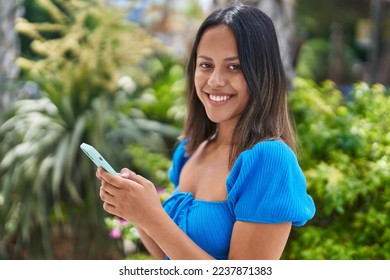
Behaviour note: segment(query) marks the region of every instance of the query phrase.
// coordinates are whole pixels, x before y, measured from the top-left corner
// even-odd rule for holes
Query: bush
[[[120,89],[120,78],[131,76],[141,86],[147,85],[148,78],[141,63],[159,47],[160,43],[148,35],[138,26],[125,21],[123,12],[108,6],[101,1],[88,1],[78,0],[62,1],[39,1],[51,21],[38,23],[20,19],[17,24],[17,31],[32,39],[31,53],[19,58],[18,62],[23,70],[23,77],[38,84],[42,92],[37,99],[21,99],[1,117],[0,138],[0,225],[0,254],[0,258],[13,259],[17,258],[44,259],[112,258],[118,252],[112,242],[107,237],[108,232],[103,219],[108,216],[103,210],[98,194],[98,182],[95,176],[95,168],[78,147],[83,141],[92,144],[106,156],[115,167],[124,162],[126,145],[118,145],[116,138],[108,135],[108,131],[118,130],[122,131],[135,123],[143,122],[149,125],[141,131],[133,126],[132,133],[142,135],[136,139],[131,138],[128,143],[140,143],[157,129],[162,130],[156,122],[151,123],[142,117],[125,116],[116,110],[122,96]]]
[[[304,228],[294,228],[291,239],[283,257],[289,259],[390,259],[390,254],[390,182],[390,116],[388,112],[390,105],[390,98],[384,87],[380,85],[369,86],[364,83],[355,84],[350,99],[345,98],[332,82],[328,81],[319,86],[309,81],[297,79],[296,88],[290,95],[290,101],[300,140],[300,161],[307,179],[308,190],[315,200],[317,211],[316,216]]]

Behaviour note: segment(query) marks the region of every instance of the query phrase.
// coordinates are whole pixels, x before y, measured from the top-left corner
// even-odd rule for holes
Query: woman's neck
[[[232,137],[233,135],[235,126],[229,126],[225,124],[218,124],[216,134],[209,140],[216,146],[230,146]]]

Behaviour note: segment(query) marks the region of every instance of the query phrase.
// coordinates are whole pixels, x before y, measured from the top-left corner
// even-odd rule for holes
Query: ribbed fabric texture
[[[230,209],[234,212],[237,220],[253,222],[272,223],[292,222],[296,226],[304,225],[306,221],[314,216],[315,208],[313,200],[306,192],[306,181],[302,171],[298,164],[295,154],[292,151],[286,144],[280,141],[266,141],[258,144],[250,150],[243,152],[238,159],[232,169],[227,181],[228,200]]]
[[[315,215],[315,207],[312,198],[307,194],[305,178],[299,166],[295,155],[287,145],[280,141],[273,140],[259,143],[249,150],[243,152],[236,161],[226,181],[228,197],[227,201],[219,202],[195,200],[192,194],[178,191],[180,173],[188,158],[184,156],[186,141],[181,142],[176,149],[173,156],[173,163],[169,173],[170,178],[176,188],[175,193],[164,204],[165,210],[181,229],[196,243],[207,252],[218,259],[227,259],[228,255],[231,235],[235,220],[251,222],[272,223],[292,222],[294,226],[302,226]]]

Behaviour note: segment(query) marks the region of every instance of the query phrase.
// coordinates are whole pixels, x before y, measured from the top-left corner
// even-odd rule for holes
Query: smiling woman
[[[96,175],[102,182],[100,193],[104,209],[108,212],[132,222],[136,225],[146,248],[157,258],[182,259],[280,259],[287,241],[292,226],[301,226],[314,216],[315,208],[312,198],[307,194],[305,178],[294,153],[294,134],[290,124],[287,103],[287,85],[279,51],[277,37],[271,20],[262,12],[256,8],[239,4],[235,4],[214,11],[200,26],[192,50],[187,70],[187,88],[186,92],[188,111],[183,134],[173,155],[173,162],[169,174],[176,191],[161,205],[153,183],[125,168],[121,172],[120,176],[112,175],[99,168]]]

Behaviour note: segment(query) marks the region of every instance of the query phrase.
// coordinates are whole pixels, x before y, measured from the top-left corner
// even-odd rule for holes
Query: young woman
[[[312,198],[307,194],[305,179],[294,152],[294,134],[290,123],[287,102],[287,86],[276,35],[272,22],[265,14],[256,8],[239,4],[235,4],[215,11],[203,23],[197,33],[187,69],[187,89],[188,111],[183,136],[174,153],[170,176],[176,190],[162,206],[153,183],[125,168],[119,176],[112,175],[99,168],[96,175],[102,182],[100,196],[104,203],[103,207],[107,212],[133,222],[137,227],[145,246],[156,258],[185,259],[279,259],[287,242],[292,225],[301,226],[314,216],[315,208]]]

